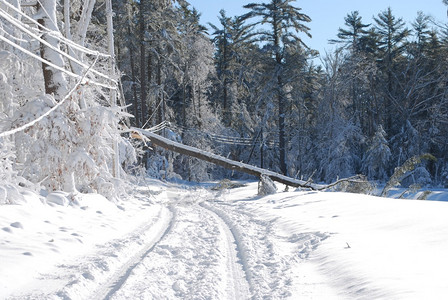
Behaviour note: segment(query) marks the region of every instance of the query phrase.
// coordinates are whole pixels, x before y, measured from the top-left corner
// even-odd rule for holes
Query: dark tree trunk
[[[286,147],[285,124],[285,103],[282,91],[282,83],[280,75],[277,77],[278,83],[278,96],[277,94],[278,100],[278,111],[279,117],[278,115],[279,138],[279,148],[280,170],[283,175],[287,175],[286,156]]]
[[[159,89],[158,96],[158,104],[157,116],[158,114],[157,120],[158,125],[164,121],[164,92],[162,86],[162,61],[160,58],[157,65],[157,84]]]
[[[57,101],[61,100],[67,92],[67,82],[62,72],[52,67],[45,63],[42,63],[42,67],[44,80],[45,93],[48,94],[53,95]],[[44,9],[38,1],[37,9],[43,17],[37,20],[40,25],[55,31],[59,31],[56,24],[56,1],[52,0],[46,0],[41,3],[45,3],[46,7],[55,7],[48,12]],[[40,45],[40,54],[42,58],[61,68],[64,68],[64,62],[61,55],[42,43]],[[57,39],[46,33],[44,33],[41,38],[51,45],[59,49],[59,44]]]
[[[144,12],[146,5],[146,0],[141,0],[140,3],[139,21],[140,29],[140,82],[140,91],[141,113],[141,124],[143,125],[146,121],[147,116],[146,111],[147,110],[146,105],[147,92],[146,81],[147,77],[146,76],[146,68],[145,57],[146,53],[145,36],[145,27]]]
[[[153,67],[152,62],[153,62],[151,49],[148,54],[148,60],[147,65],[148,63],[147,72],[148,84],[151,88],[152,81],[153,81],[152,77],[153,71]],[[148,117],[151,117],[153,114],[153,109],[154,109],[152,105],[155,105],[150,103],[148,105],[147,111],[148,109]],[[148,123],[148,127],[150,127],[152,126],[154,121],[153,120],[149,120]]]
[[[136,74],[134,58],[135,53],[134,48],[131,41],[131,44],[129,45],[130,57],[131,76],[132,86],[132,91],[133,99],[132,99],[134,115],[136,127],[141,127],[141,125],[139,115],[137,89]],[[131,29],[129,25],[128,27],[128,32],[129,36],[131,33]]]

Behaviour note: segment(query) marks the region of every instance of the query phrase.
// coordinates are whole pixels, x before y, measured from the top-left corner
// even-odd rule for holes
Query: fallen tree
[[[140,135],[149,138],[152,144],[175,152],[193,157],[221,166],[228,169],[242,172],[259,177],[259,179],[262,175],[267,176],[273,180],[289,186],[300,188],[307,188],[313,190],[323,190],[331,187],[344,181],[356,181],[358,177],[353,177],[339,180],[335,183],[328,185],[323,185],[311,183],[310,182],[296,179],[268,170],[240,162],[235,161],[194,147],[185,145],[168,139],[149,131],[137,128],[131,128],[134,136]]]

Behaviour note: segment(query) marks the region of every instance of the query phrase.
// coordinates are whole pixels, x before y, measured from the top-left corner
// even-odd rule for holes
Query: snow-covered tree
[[[311,21],[310,17],[301,12],[301,8],[295,7],[290,0],[271,0],[270,2],[264,3],[251,3],[244,6],[249,12],[242,16],[242,19],[258,18],[254,24],[267,24],[253,34],[258,36],[259,40],[266,44],[266,48],[270,53],[274,60],[270,66],[270,75],[274,77],[276,83],[273,87],[276,96],[279,148],[279,166],[282,173],[286,175],[288,171],[286,162],[287,139],[285,117],[288,105],[285,93],[285,80],[283,73],[286,67],[284,59],[284,54],[290,45],[304,44],[297,33],[304,33],[310,36],[309,31],[311,29],[304,24]]]
[[[88,49],[82,46],[88,44],[93,48],[98,40],[88,35],[91,11],[83,12],[85,23],[76,18],[72,19],[73,13],[64,14],[66,25],[80,25],[77,35],[81,41],[77,44],[67,37],[73,32],[69,26],[65,27],[65,36],[58,34],[62,16],[58,12],[55,0],[40,1],[33,17],[37,22],[23,13],[8,6],[13,11],[28,20],[29,24],[11,18],[12,14],[3,15],[9,27],[19,29],[25,33],[22,37],[30,42],[19,44],[11,35],[3,36],[0,46],[2,50],[0,54],[4,59],[0,60],[1,69],[0,80],[1,90],[0,105],[4,112],[0,116],[0,127],[7,137],[2,137],[2,152],[9,167],[32,184],[41,185],[48,191],[61,190],[74,194],[78,191],[85,192],[98,192],[110,198],[117,197],[122,191],[113,169],[119,144],[127,156],[121,162],[130,162],[135,158],[129,144],[120,137],[118,130],[118,124],[123,115],[120,108],[110,101],[107,90],[116,88],[116,82],[106,54],[98,54],[97,49],[106,52],[101,44],[95,49]],[[44,33],[41,37],[34,32],[38,26]],[[40,49],[40,56],[32,54],[35,48]],[[70,1],[64,3],[69,9]],[[80,2],[72,1],[75,7]],[[91,1],[91,5],[95,5],[95,1]]]
[[[388,144],[386,137],[386,133],[380,124],[371,141],[368,149],[363,159],[362,164],[362,171],[367,175],[369,179],[375,180],[379,180],[383,181],[388,178],[387,170],[389,169],[389,165],[391,157],[391,151]]]

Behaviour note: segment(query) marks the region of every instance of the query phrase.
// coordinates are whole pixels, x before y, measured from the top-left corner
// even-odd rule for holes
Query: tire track
[[[154,249],[170,232],[175,222],[176,210],[171,206],[162,211],[158,221],[145,232],[152,238],[147,242],[146,242],[144,247],[119,268],[107,281],[102,287],[94,293],[91,299],[110,299],[123,285],[129,277],[134,269],[141,263],[143,259],[151,253]]]
[[[135,229],[119,238],[113,239],[104,244],[99,244],[95,246],[87,253],[81,256],[74,257],[55,266],[47,272],[39,274],[35,281],[31,282],[29,288],[22,293],[7,298],[10,299],[106,299],[112,295],[114,289],[118,289],[132,271],[140,257],[148,254],[168,233],[174,222],[175,211],[172,207],[158,206],[157,212]]]
[[[292,270],[295,263],[291,262],[295,254],[290,251],[291,242],[282,240],[278,233],[278,218],[270,215],[260,216],[253,211],[250,204],[218,203],[211,201],[200,204],[217,214],[226,224],[231,231],[238,246],[238,249],[246,276],[247,282],[249,283],[252,299],[284,299],[292,296],[290,292],[292,281]]]
[[[239,238],[240,235],[237,231],[226,219],[226,217],[212,207],[203,202],[199,204],[202,209],[212,215],[226,237],[227,250],[228,258],[227,267],[229,271],[228,276],[228,285],[229,299],[249,299],[251,294],[253,293],[253,287],[251,283],[251,274],[247,266],[247,259]]]

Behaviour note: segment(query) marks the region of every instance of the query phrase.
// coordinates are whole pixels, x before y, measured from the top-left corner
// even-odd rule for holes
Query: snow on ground
[[[277,194],[263,197],[256,196],[257,183],[249,182],[244,186],[232,189],[211,190],[212,185],[170,184],[150,180],[145,186],[137,186],[129,197],[115,204],[97,195],[82,195],[76,203],[69,204],[64,194],[56,193],[45,198],[26,191],[21,204],[0,206],[0,299],[253,299],[445,299],[448,294],[448,217],[448,203],[439,201],[401,200],[352,194],[299,191],[282,192],[282,185]],[[429,196],[437,200],[448,200],[448,192],[440,190]]]

